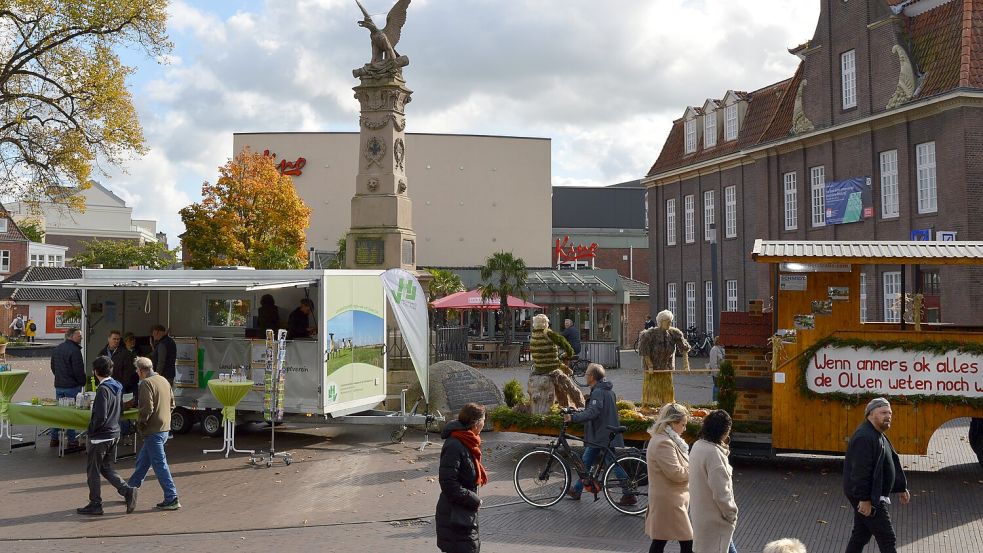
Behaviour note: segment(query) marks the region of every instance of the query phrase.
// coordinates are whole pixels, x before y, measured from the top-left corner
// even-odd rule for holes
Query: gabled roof
[[[73,267],[42,267],[30,266],[8,277],[0,285],[0,299],[27,302],[33,301],[42,302],[78,302],[77,292],[73,290],[65,290],[17,287],[17,282],[32,282],[82,278],[82,269]]]
[[[0,241],[7,242],[16,242],[20,241],[25,242],[29,242],[29,240],[20,229],[7,210],[1,203],[0,205],[0,218],[7,219],[7,230],[4,232],[0,232]]]
[[[630,297],[646,297],[650,296],[650,288],[649,284],[621,275],[618,275],[622,287],[628,292]]]

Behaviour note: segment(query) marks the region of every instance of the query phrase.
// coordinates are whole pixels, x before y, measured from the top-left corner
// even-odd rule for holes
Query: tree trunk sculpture
[[[529,379],[528,391],[530,398],[531,410],[533,414],[548,414],[552,405],[559,399],[561,406],[570,406],[580,408],[584,407],[584,398],[578,387],[569,379],[570,369],[560,362],[557,348],[562,348],[569,359],[574,355],[573,349],[563,336],[549,329],[549,319],[541,314],[533,317],[530,339],[530,351],[534,367]]]

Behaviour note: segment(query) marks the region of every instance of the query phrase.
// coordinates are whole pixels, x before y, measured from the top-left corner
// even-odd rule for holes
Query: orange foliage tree
[[[187,230],[182,239],[191,258],[184,263],[194,269],[208,268],[218,265],[241,265],[264,269],[287,269],[306,267],[305,231],[309,224],[310,210],[297,195],[290,176],[281,174],[272,157],[245,149],[219,169],[220,176],[214,185],[206,181],[202,186],[202,201],[183,208],[180,214]]]

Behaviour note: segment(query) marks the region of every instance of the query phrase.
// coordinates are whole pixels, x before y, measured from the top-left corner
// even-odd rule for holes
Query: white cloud
[[[720,98],[727,89],[752,90],[791,76],[799,60],[784,50],[811,37],[818,11],[816,3],[797,0],[758,0],[749,3],[700,0],[612,1],[572,0],[567,2],[462,0],[451,2],[413,1],[397,50],[412,60],[404,73],[414,96],[408,110],[408,131],[546,136],[552,139],[554,184],[603,185],[642,177],[656,158],[671,124],[688,105],[700,105],[708,97]],[[117,175],[110,184],[133,204],[138,217],[156,218],[172,237],[183,231],[175,211],[199,197],[201,181],[215,179],[217,169],[231,154],[232,132],[276,131],[356,130],[358,104],[353,98],[351,69],[366,62],[370,53],[367,31],[354,25],[362,16],[350,0],[280,0],[265,2],[258,10],[219,15],[210,3],[171,2],[169,29],[177,47],[165,66],[140,68],[151,75],[135,93],[151,154],[131,164],[129,176]],[[381,26],[392,0],[366,0],[366,7]]]

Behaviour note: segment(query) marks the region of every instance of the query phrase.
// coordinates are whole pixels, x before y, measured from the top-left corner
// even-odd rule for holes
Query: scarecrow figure
[[[675,356],[677,352],[683,356],[683,370],[690,370],[688,353],[691,349],[681,330],[672,326],[674,317],[671,311],[663,310],[656,317],[657,326],[642,332],[639,339],[639,352],[645,365],[642,401],[643,405],[658,407],[675,401],[671,370],[675,370]]]
[[[559,360],[558,349],[562,347],[567,359],[573,358],[574,352],[568,341],[563,336],[549,329],[549,320],[546,315],[540,314],[533,317],[530,339],[530,351],[534,366],[528,384],[532,414],[548,414],[554,402],[559,403],[561,407],[570,407],[583,408],[585,401],[581,391],[568,376],[572,372]]]

